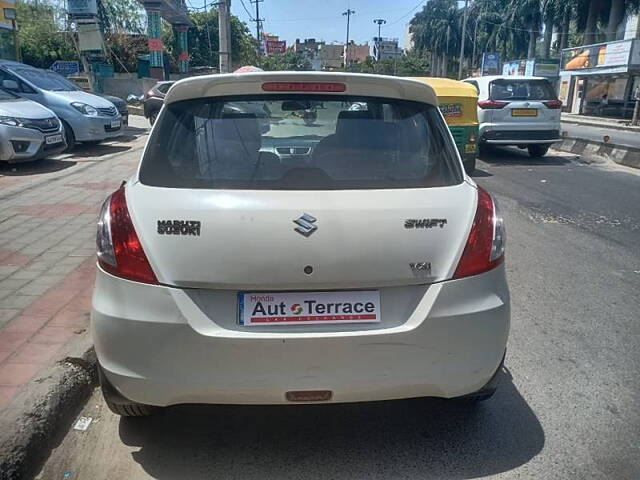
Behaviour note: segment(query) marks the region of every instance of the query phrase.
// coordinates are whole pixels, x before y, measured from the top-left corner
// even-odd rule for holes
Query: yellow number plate
[[[536,109],[512,109],[511,111],[511,115],[514,116],[537,116],[538,114],[538,110]]]
[[[474,153],[476,150],[476,145],[474,144],[466,144],[465,147],[465,153]]]

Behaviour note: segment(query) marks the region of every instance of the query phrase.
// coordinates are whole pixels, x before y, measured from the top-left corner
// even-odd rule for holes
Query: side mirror
[[[2,87],[8,90],[15,91],[19,91],[19,84],[14,80],[6,79],[2,81]]]

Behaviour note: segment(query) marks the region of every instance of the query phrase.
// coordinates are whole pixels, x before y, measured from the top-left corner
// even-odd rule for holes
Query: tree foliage
[[[290,48],[283,54],[276,54],[259,56],[255,65],[267,71],[307,71],[312,69],[312,65],[307,56],[300,52],[295,52]]]
[[[22,58],[25,63],[42,68],[48,68],[57,60],[77,60],[78,57],[71,34],[60,30],[59,25],[63,22],[64,12],[48,0],[41,0],[37,3],[27,2],[23,0],[18,0],[16,6],[20,29],[19,33]]]
[[[584,44],[615,40],[617,28],[625,12],[637,12],[640,7],[640,0],[476,0],[469,5],[469,21],[467,25],[465,44],[465,58],[475,54],[471,65],[478,65],[481,52],[499,52],[504,59],[517,59],[550,54],[559,55],[559,49]],[[448,64],[451,58],[459,57],[463,9],[458,8],[456,0],[431,0],[412,18],[410,26],[416,48],[435,60],[434,65]],[[551,35],[553,31],[560,33],[559,40],[552,45]],[[546,34],[543,42],[539,42],[546,29]]]

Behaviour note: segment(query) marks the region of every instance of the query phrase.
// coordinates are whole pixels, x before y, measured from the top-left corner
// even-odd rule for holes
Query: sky
[[[350,38],[359,43],[372,42],[372,37],[377,36],[378,26],[372,22],[377,18],[385,19],[388,23],[382,26],[381,35],[384,37],[399,38],[400,46],[404,47],[407,25],[414,15],[424,5],[425,1],[413,0],[265,0],[259,4],[261,18],[264,18],[263,27],[264,31],[276,35],[287,41],[288,46],[294,43],[296,39],[313,38],[331,43],[333,42],[344,43],[346,38],[346,16],[341,15],[349,8],[355,11],[350,20]],[[255,5],[248,0],[231,0],[231,12],[247,24],[255,36],[255,23],[249,20],[255,18]],[[205,0],[187,0],[187,5],[195,7],[202,6]],[[243,3],[251,14],[251,18],[243,7]]]

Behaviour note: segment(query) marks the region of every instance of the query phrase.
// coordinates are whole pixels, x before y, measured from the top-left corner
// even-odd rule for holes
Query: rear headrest
[[[222,120],[217,129],[217,135],[228,141],[240,141],[244,143],[247,148],[257,151],[260,147],[261,141],[261,136],[257,116],[250,113],[223,112],[221,116]]]
[[[351,121],[356,119],[363,120],[372,120],[374,115],[369,111],[341,111],[338,115],[336,126],[336,135],[342,136],[351,135],[354,131],[359,129],[358,123]]]

